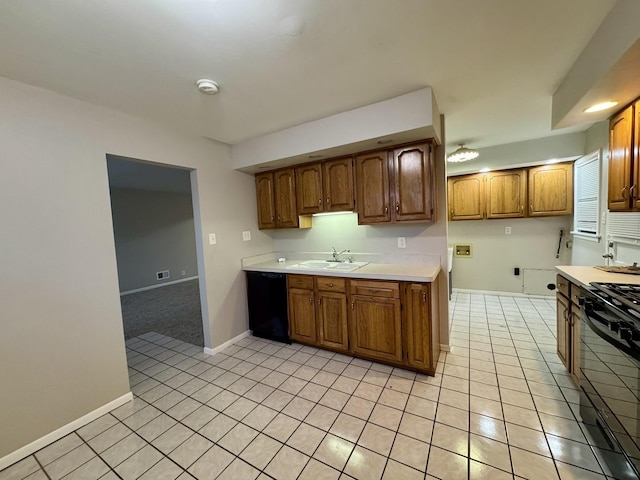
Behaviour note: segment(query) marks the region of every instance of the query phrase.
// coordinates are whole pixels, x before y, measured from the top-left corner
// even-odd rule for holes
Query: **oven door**
[[[587,302],[581,309],[581,356],[580,375],[581,397],[580,413],[583,421],[596,444],[601,458],[611,470],[609,474],[621,479],[640,479],[640,396],[639,392],[640,380],[640,349],[630,341],[621,340],[617,332],[619,318],[604,305],[598,306],[597,302]]]

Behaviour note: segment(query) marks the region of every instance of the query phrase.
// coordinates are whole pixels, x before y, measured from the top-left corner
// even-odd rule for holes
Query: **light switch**
[[[251,239],[251,232],[249,231],[243,231],[242,233],[242,237],[243,241],[250,241]]]
[[[511,235],[511,227],[505,227],[505,235]]]
[[[216,238],[216,234],[214,233],[210,233],[209,236],[209,241],[210,245],[215,245],[217,242]]]
[[[406,248],[406,238],[404,237],[397,237],[398,247],[403,249]]]

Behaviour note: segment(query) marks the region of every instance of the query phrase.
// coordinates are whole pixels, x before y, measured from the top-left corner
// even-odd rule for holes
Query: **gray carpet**
[[[204,346],[199,288],[199,281],[197,279],[189,281],[154,289],[122,296],[121,300],[125,339],[129,339],[151,331],[157,332],[195,345]]]

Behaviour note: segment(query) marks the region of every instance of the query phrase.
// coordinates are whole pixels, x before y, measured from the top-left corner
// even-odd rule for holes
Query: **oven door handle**
[[[581,316],[591,329],[595,333],[607,342],[616,348],[631,356],[640,362],[640,348],[633,342],[629,340],[625,341],[625,343],[604,332],[595,325],[594,321],[608,327],[618,322],[611,322],[603,318],[592,309],[585,309],[584,307],[580,309]]]

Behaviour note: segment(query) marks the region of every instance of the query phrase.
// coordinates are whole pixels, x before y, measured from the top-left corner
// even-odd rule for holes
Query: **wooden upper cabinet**
[[[394,203],[392,216],[395,221],[433,221],[434,189],[432,177],[433,173],[431,144],[424,144],[395,149],[392,158],[394,187],[393,191]]]
[[[608,190],[608,208],[613,211],[628,210],[631,205],[630,196],[632,164],[632,139],[633,117],[633,106],[628,107],[610,119],[609,134]]]
[[[552,164],[529,169],[528,174],[529,216],[539,216],[568,215],[572,213],[573,209],[573,164]]]
[[[330,212],[337,211],[353,211],[355,206],[354,197],[353,162],[351,157],[327,161],[322,164],[322,178],[324,197],[324,211]]]
[[[258,223],[259,229],[267,229],[276,228],[275,198],[274,194],[273,173],[269,172],[255,175],[257,199],[257,203]]]
[[[632,203],[632,207],[636,209],[640,209],[640,100],[634,103],[634,131],[633,138],[632,159],[634,167],[633,168],[633,182]]]
[[[294,228],[298,227],[298,216],[296,206],[295,183],[295,172],[293,168],[274,171],[274,184],[276,223],[277,228]]]
[[[299,215],[306,215],[323,212],[322,169],[320,163],[314,163],[300,166],[295,168],[296,182],[297,211]]]
[[[485,186],[486,196],[486,218],[512,218],[524,216],[524,206],[526,205],[527,185],[527,173],[525,169],[519,170],[512,170],[491,172],[486,175],[486,182]]]
[[[479,220],[484,218],[484,176],[480,174],[449,177],[448,182],[448,204],[449,212],[448,217],[450,221],[457,220]]]
[[[359,224],[372,224],[390,222],[391,218],[389,207],[390,194],[389,189],[389,168],[387,151],[376,151],[357,156],[355,160],[356,170],[356,204]]]

